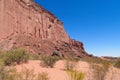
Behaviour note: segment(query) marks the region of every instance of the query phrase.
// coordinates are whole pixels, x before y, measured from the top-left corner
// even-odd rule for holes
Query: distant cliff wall
[[[44,9],[43,8],[32,1],[30,0],[0,0],[0,40],[8,37],[12,35],[21,34],[29,35],[39,39],[49,39],[55,41],[62,41],[69,42],[69,38],[65,31],[64,30],[62,23],[62,22],[57,19],[53,14],[48,11]]]
[[[31,0],[0,0],[0,50],[9,50],[13,48],[23,48],[31,52],[31,53],[46,54],[50,54],[56,50],[60,50],[58,51],[63,54],[68,56],[71,55],[82,56],[82,57],[87,55],[87,53],[85,51],[82,43],[74,40],[70,39],[67,33],[65,31],[62,22],[55,17],[52,13],[45,9],[41,6],[37,4]]]

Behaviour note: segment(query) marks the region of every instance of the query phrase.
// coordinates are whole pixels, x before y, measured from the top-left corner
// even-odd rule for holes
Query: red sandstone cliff
[[[65,55],[73,54],[79,56],[83,56],[87,55],[85,51],[84,52],[83,44],[74,40],[71,40],[65,31],[63,27],[62,22],[57,19],[53,14],[43,8],[39,5],[35,3],[31,0],[0,0],[0,50],[8,50],[14,48],[24,48],[31,52],[36,53],[42,54],[42,53],[46,54],[45,53],[49,54],[53,52],[55,49],[59,49],[61,53],[62,53]]]

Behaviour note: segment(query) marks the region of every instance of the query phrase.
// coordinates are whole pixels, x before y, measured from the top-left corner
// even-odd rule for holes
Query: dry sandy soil
[[[31,69],[33,69],[36,74],[38,73],[45,72],[47,73],[50,80],[70,80],[70,76],[66,73],[65,68],[66,61],[64,60],[57,61],[55,65],[54,64],[54,68],[47,68],[43,67],[40,65],[40,61],[38,60],[30,60],[29,62],[24,64],[18,65],[15,66],[15,68],[19,71],[20,71],[24,68]],[[85,76],[84,80],[94,80],[94,73],[93,73],[89,63],[81,61],[80,61],[76,63],[75,69],[79,70],[77,71],[82,71],[85,75]],[[111,67],[105,78],[105,80],[120,80],[120,70],[116,68],[112,67]]]

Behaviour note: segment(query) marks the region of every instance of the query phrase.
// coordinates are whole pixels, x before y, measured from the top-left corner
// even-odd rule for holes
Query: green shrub
[[[104,80],[106,75],[109,70],[110,65],[108,64],[110,63],[106,63],[106,62],[102,64],[92,64],[93,71],[95,80]]]
[[[104,71],[107,72],[108,72],[111,65],[112,64],[108,61],[103,61],[102,64],[104,68]]]
[[[35,74],[34,70],[30,70],[26,68],[25,67],[22,71],[21,69],[21,72],[17,72],[17,70],[13,68],[8,67],[8,69],[4,67],[6,66],[1,66],[1,63],[0,66],[0,80],[49,80],[48,75],[48,74],[44,72],[36,74]]]
[[[29,54],[29,59],[32,60],[40,60],[41,58],[41,56],[37,54]]]
[[[85,76],[86,75],[82,72],[71,70],[67,70],[68,75],[71,77],[71,80],[83,80]]]
[[[106,70],[108,70],[111,64],[111,62],[106,60],[101,60],[103,59],[98,58],[86,57],[88,58],[83,58],[82,60],[92,64],[96,63],[94,64],[102,64]]]
[[[19,72],[17,72],[17,70],[11,66],[5,66],[4,64],[4,60],[2,59],[0,59],[0,80],[49,80],[48,75],[48,74],[44,72],[36,74],[35,73],[33,69],[32,70],[26,69],[28,68],[24,68]],[[4,56],[5,58],[5,53]]]
[[[11,68],[9,72],[9,74],[6,80],[22,80],[21,74],[17,72],[17,70],[13,68]]]
[[[78,57],[66,57],[68,58],[64,58],[69,61],[77,62],[81,59]]]
[[[8,51],[2,54],[0,57],[3,61],[5,65],[10,65],[15,63],[19,64],[21,62],[27,62],[29,58],[29,56],[25,51],[25,50],[20,49],[16,49],[14,50]]]
[[[37,77],[36,76],[33,69],[30,70],[26,68],[25,68],[20,72],[22,79],[23,80],[33,80]]]
[[[8,76],[8,72],[6,68],[5,70],[5,67],[3,63],[2,63],[0,59],[0,80],[5,80]]]
[[[115,67],[120,68],[120,58],[118,59],[117,60],[114,65]]]
[[[13,63],[13,59],[12,55],[14,55],[8,52],[7,52],[5,53],[4,53],[0,56],[2,56],[2,59],[5,65],[11,65]]]
[[[105,62],[107,60],[103,60],[99,58],[89,57],[85,57],[87,58],[83,58],[80,60],[85,61],[89,63],[97,63],[97,64]]]
[[[76,64],[77,63],[72,61],[66,60],[65,67],[66,70],[73,70]]]
[[[95,80],[104,80],[105,75],[103,66],[101,66],[97,64],[93,64],[92,67],[94,70],[93,74],[94,72],[94,76]]]
[[[49,80],[48,75],[47,73],[43,72],[41,74],[40,72],[37,76],[37,80]]]
[[[47,73],[43,72],[36,74],[35,73],[33,69],[30,70],[26,68],[25,68],[20,72],[18,72],[16,73],[16,70],[15,73],[18,74],[18,76],[16,77],[14,77],[14,75],[11,76],[14,78],[17,78],[15,80],[49,80],[48,75]]]
[[[110,66],[111,66],[111,62],[106,60],[103,60],[99,58],[89,57],[85,58],[82,59],[82,60],[87,62],[91,64],[91,68],[93,69],[94,73],[95,80],[104,80],[104,78],[109,70]]]
[[[54,66],[55,62],[59,60],[60,58],[56,56],[49,56],[47,57],[45,56],[41,58],[42,62],[42,64],[41,62],[42,66],[47,67],[51,67],[52,68]]]
[[[49,80],[48,75],[47,73],[43,72],[36,74],[35,73],[33,69],[30,70],[26,68],[25,68],[20,72],[18,72],[16,73],[16,70],[15,73],[17,74],[18,74],[18,75],[15,80]],[[15,78],[13,74],[12,77],[14,77]]]

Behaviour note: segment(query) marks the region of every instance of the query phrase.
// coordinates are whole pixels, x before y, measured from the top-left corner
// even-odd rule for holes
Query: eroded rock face
[[[0,40],[9,36],[17,34],[23,34],[32,36],[39,39],[50,39],[55,41],[60,40],[62,41],[69,42],[69,38],[67,34],[65,32],[62,25],[62,22],[60,21],[54,16],[49,12],[45,10],[44,9],[33,2],[30,1],[32,0],[2,0],[1,3],[0,8],[1,6],[0,10],[1,14],[0,23]]]
[[[0,49],[3,50],[8,50],[12,48],[24,48],[34,53],[49,53],[49,54],[55,50],[57,46],[57,48],[59,48],[62,53],[66,55],[67,51],[76,51],[74,52],[78,54],[76,55],[83,54],[79,51],[81,51],[85,53],[82,43],[71,40],[67,34],[66,33],[64,29],[61,21],[56,18],[53,14],[43,8],[39,5],[33,2],[33,0],[0,0]],[[62,45],[66,45],[66,47],[64,46]],[[66,51],[64,50],[67,49]],[[78,49],[75,49],[76,48]]]

